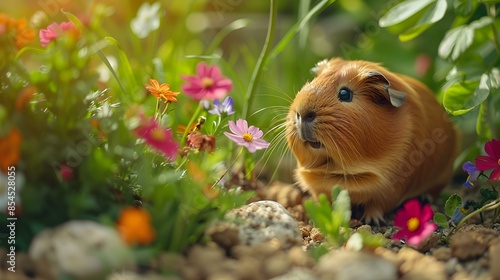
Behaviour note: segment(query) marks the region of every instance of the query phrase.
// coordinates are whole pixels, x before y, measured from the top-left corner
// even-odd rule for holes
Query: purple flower
[[[208,111],[211,114],[217,115],[225,117],[231,115],[235,113],[234,108],[234,101],[230,96],[226,97],[222,103],[221,103],[219,99],[214,100],[212,109]]]
[[[224,132],[227,137],[237,144],[241,146],[245,146],[251,154],[257,150],[267,148],[270,144],[264,140],[259,138],[263,137],[263,132],[258,128],[254,126],[248,127],[247,120],[239,119],[235,122],[229,120],[229,127],[232,133]]]
[[[407,243],[412,246],[417,246],[437,229],[437,225],[431,221],[433,216],[433,212],[429,204],[422,206],[417,199],[412,199],[405,203],[403,208],[397,211],[394,221],[394,226],[401,228],[393,237],[393,239],[398,239],[407,238]]]
[[[472,162],[468,161],[469,162],[465,162],[462,167],[464,171],[466,171],[469,175],[466,181],[463,185],[466,187],[470,188],[474,186],[474,183],[477,179],[481,172],[480,172]]]

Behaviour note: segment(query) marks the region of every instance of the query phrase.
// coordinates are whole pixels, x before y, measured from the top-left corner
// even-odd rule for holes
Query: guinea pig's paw
[[[384,212],[381,210],[377,208],[369,208],[365,207],[363,217],[362,215],[361,221],[362,221],[367,224],[378,226],[385,225],[387,224],[384,218]]]

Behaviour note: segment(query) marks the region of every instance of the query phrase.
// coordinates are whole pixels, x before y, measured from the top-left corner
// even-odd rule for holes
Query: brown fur
[[[311,192],[314,197],[322,193],[329,195],[333,186],[339,185],[344,189],[348,190],[353,204],[364,206],[364,218],[377,220],[408,198],[425,193],[438,193],[450,180],[452,173],[452,165],[457,149],[456,130],[440,104],[436,100],[430,89],[421,83],[409,77],[393,73],[374,63],[363,61],[346,61],[338,58],[319,63],[316,69],[317,76],[300,90],[292,104],[287,119],[287,132],[288,144],[297,160],[296,178],[301,186]],[[391,106],[386,84],[378,78],[369,75],[374,72],[382,74],[390,84],[390,89],[406,93],[406,99],[400,107]],[[304,117],[313,112],[315,117],[308,125],[311,132],[307,140],[320,142],[322,147],[314,149],[305,139],[301,139],[298,129],[304,124]],[[352,102],[341,102],[337,96],[339,89],[344,86],[350,88],[354,94]],[[299,125],[297,114],[301,116]]]

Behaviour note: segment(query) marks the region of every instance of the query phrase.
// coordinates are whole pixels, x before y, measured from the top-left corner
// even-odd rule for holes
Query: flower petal
[[[493,139],[485,143],[485,150],[488,155],[492,158],[498,162],[498,161],[500,158],[500,140]]]
[[[480,171],[485,171],[493,169],[497,167],[498,167],[498,160],[496,160],[491,157],[482,155],[478,155],[475,160],[475,164],[477,169]]]
[[[409,218],[414,217],[419,218],[421,214],[421,205],[418,199],[411,199],[404,204],[404,208]]]
[[[262,139],[253,139],[252,142],[257,149],[263,149],[269,147],[270,143],[269,143],[266,141]]]
[[[227,133],[229,132],[224,132],[224,135],[234,142],[235,143],[239,145],[245,145],[247,142],[240,136],[235,134]]]
[[[243,134],[248,132],[248,122],[246,120],[242,119],[238,119],[236,123],[236,125],[240,130],[242,132],[241,135],[243,135]]]
[[[419,218],[421,224],[424,223],[426,223],[432,220],[434,213],[430,205],[428,204],[427,204],[423,206],[421,215]]]
[[[423,225],[422,226],[422,230],[419,231],[418,234],[414,234],[408,237],[407,244],[408,244],[415,247],[417,246],[428,237],[437,229],[437,225],[433,223],[427,223]]]
[[[489,178],[491,180],[500,180],[500,167],[496,169],[491,173],[491,174]]]
[[[399,209],[396,213],[394,220],[394,225],[402,229],[407,227],[407,223],[410,218],[406,212],[405,209]]]

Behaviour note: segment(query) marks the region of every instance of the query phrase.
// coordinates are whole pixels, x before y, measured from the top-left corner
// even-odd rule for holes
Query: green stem
[[[196,119],[202,108],[202,104],[200,101],[199,104],[195,112],[192,116],[189,122],[188,123],[186,128],[181,139],[181,144],[184,143],[184,142],[192,124],[193,124]]]
[[[492,26],[493,36],[495,46],[498,54],[500,54],[500,42],[498,38],[497,29],[495,25],[495,22],[493,22],[491,26]],[[492,5],[488,5],[488,15],[493,18],[497,17],[496,16],[496,8],[495,4],[490,4]]]
[[[277,12],[277,0],[271,0],[270,9],[270,16],[269,20],[267,33],[264,45],[256,64],[253,72],[251,78],[246,94],[242,117],[245,119],[247,119],[255,97],[256,86],[259,81],[263,71],[264,61],[266,61],[271,49],[271,43],[274,37],[274,33],[276,24]]]
[[[462,226],[465,222],[466,221],[475,215],[482,212],[496,209],[500,207],[500,199],[496,199],[496,200],[489,203],[471,213],[462,219],[454,230],[455,231]]]
[[[241,154],[243,153],[244,147],[242,146],[239,152],[232,162],[231,163],[226,169],[224,172],[219,178],[212,186],[213,189],[231,169],[237,161]]]

